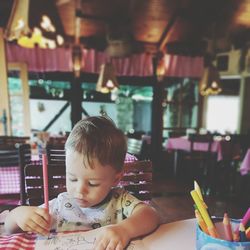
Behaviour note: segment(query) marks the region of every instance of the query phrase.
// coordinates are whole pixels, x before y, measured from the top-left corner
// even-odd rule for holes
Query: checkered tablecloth
[[[10,167],[0,167],[0,194],[15,194],[20,193],[20,179],[19,166],[12,166]]]
[[[34,250],[35,246],[35,244],[36,234],[21,233],[8,235],[4,234],[4,223],[5,219],[9,212],[10,211],[6,210],[1,213],[0,214],[0,250]]]
[[[35,244],[36,234],[20,233],[19,234],[15,234],[3,236],[0,236],[0,250],[34,250],[35,246]]]

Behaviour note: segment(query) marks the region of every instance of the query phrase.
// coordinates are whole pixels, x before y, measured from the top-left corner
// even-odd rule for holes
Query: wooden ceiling
[[[92,48],[103,51],[114,41],[121,41],[128,45],[131,53],[145,52],[150,53],[157,53],[160,51],[166,51],[177,54],[202,55],[206,50],[207,44],[207,40],[215,38],[219,49],[226,50],[233,44],[237,47],[242,47],[246,45],[250,38],[248,34],[250,27],[250,0],[75,0],[30,0],[30,22],[38,16],[39,8],[45,11],[50,11],[59,27],[61,26],[65,36],[66,44],[73,44],[79,41],[85,48]],[[7,22],[13,0],[0,0],[0,26],[5,27]]]

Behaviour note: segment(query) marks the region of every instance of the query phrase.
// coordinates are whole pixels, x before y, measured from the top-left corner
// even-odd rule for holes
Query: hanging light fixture
[[[117,79],[115,75],[115,71],[112,64],[110,63],[106,63],[101,65],[100,74],[97,83],[96,87],[96,91],[104,93],[108,93],[115,90],[119,88],[119,85]]]
[[[72,49],[72,60],[74,76],[78,78],[79,77],[80,77],[82,65],[82,49],[80,45],[74,45]]]
[[[215,95],[219,94],[222,91],[220,77],[219,73],[217,69],[213,64],[213,60],[215,56],[215,49],[216,45],[215,34],[216,23],[215,22],[212,26],[212,39],[210,45],[209,47],[208,45],[208,52],[204,57],[204,63],[205,67],[203,73],[203,74],[199,82],[199,91],[202,96]]]
[[[199,83],[200,93],[202,96],[213,95],[219,94],[222,90],[221,86],[220,77],[219,73],[215,66],[212,63],[206,67],[205,68],[202,76]]]
[[[16,40],[19,45],[26,48],[33,48],[37,46],[41,48],[50,48],[52,49],[63,44],[64,42],[63,35],[59,34],[54,24],[46,13],[50,10],[45,9],[47,5],[45,3],[51,4],[51,1],[43,1],[41,2],[37,1],[33,1],[36,7],[32,12],[30,6],[31,0],[14,0],[13,5],[10,16],[5,32],[5,38],[9,41]],[[37,21],[31,24],[29,22],[29,17],[31,14],[35,16],[31,18]]]

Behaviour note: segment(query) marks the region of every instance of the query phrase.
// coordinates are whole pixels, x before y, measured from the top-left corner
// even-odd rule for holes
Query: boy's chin
[[[81,199],[75,199],[78,205],[83,208],[90,207],[91,205],[88,201]]]

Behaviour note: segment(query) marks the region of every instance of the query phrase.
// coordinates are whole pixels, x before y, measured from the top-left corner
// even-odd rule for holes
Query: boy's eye
[[[76,182],[78,180],[76,179],[70,178],[68,179],[72,182]]]
[[[96,187],[100,185],[99,183],[93,183],[89,182],[89,186],[94,187]]]

